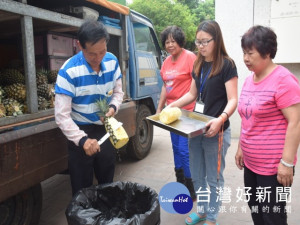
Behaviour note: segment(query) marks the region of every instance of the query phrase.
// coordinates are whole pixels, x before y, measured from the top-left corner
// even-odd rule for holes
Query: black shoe
[[[185,179],[184,172],[182,168],[177,169],[175,168],[176,181],[180,183],[185,184]]]

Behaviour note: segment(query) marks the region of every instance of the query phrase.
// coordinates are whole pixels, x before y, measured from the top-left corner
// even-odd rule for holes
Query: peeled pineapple
[[[114,129],[118,124],[119,123],[115,118],[111,117],[106,117],[105,115],[108,111],[109,110],[109,106],[106,98],[104,98],[97,101],[96,102],[97,106],[99,107],[100,111],[98,114],[99,116],[104,117],[104,124],[106,131],[110,134],[110,138],[109,138],[111,142],[116,149],[118,149],[124,146],[129,140],[129,138],[125,130],[122,126],[117,129]]]
[[[106,131],[110,133],[110,137],[109,139],[116,149],[118,149],[124,146],[129,140],[129,138],[125,130],[122,126],[115,130],[114,128],[119,125],[117,124],[119,123],[115,118],[111,117],[107,118],[106,116],[107,120],[107,122],[105,122],[105,125]]]
[[[177,107],[170,107],[163,109],[160,114],[159,117],[160,121],[165,124],[169,124],[179,119],[179,118],[182,114],[181,110]]]

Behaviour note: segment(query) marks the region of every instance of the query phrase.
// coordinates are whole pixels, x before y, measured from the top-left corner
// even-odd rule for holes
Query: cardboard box
[[[65,36],[61,34],[47,33],[48,34],[35,35],[34,40],[35,55],[38,56],[52,56],[69,57],[73,55],[74,54],[73,43],[73,38],[71,37]]]
[[[43,68],[49,70],[59,70],[61,67],[70,57],[62,57],[50,56],[48,57],[36,58],[36,67],[39,68]]]

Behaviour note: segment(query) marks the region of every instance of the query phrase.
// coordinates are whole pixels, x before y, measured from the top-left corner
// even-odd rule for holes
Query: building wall
[[[244,64],[243,59],[243,55],[241,47],[241,37],[251,26],[256,25],[270,26],[271,16],[271,10],[272,0],[215,0],[215,17],[221,28],[225,44],[228,54],[232,57],[236,64],[239,78],[238,85],[238,96],[240,95],[241,89],[245,79],[250,73]],[[240,131],[240,118],[237,111],[236,111],[230,120],[231,123],[232,137],[239,137]],[[281,64],[286,67],[300,79],[300,63],[286,63]],[[286,31],[292,34],[294,27],[288,27],[287,23]],[[293,0],[296,2],[300,1],[300,0]],[[281,34],[277,34],[277,36]]]

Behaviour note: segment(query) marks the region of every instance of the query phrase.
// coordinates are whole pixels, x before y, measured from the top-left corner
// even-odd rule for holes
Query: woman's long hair
[[[230,60],[232,64],[234,64],[233,60],[228,56],[224,43],[221,30],[218,23],[216,21],[208,20],[209,21],[204,21],[197,27],[196,36],[198,32],[203,31],[210,34],[214,40],[213,59],[212,69],[209,75],[209,77],[211,77],[217,75],[221,70],[223,66],[224,60],[226,58]],[[200,71],[204,62],[204,57],[200,54],[202,53],[198,52],[197,57],[194,64],[194,71],[197,77],[198,75],[199,77]]]

